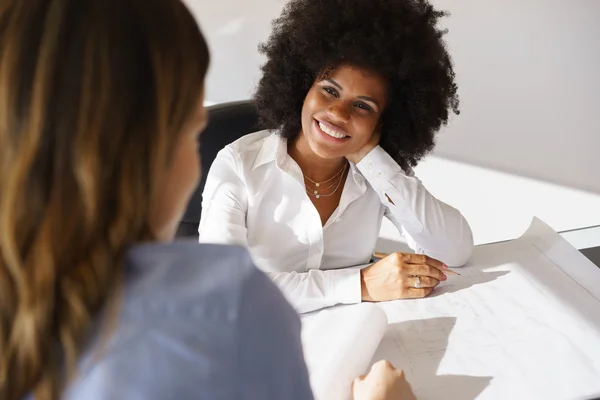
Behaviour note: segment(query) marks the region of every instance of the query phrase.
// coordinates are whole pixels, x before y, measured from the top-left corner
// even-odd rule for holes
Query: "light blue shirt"
[[[200,244],[182,241],[168,244],[150,244],[137,246],[128,254],[123,298],[117,325],[98,358],[99,333],[95,332],[81,359],[78,375],[63,395],[64,400],[100,400],[123,399],[131,400],[198,399],[216,400],[235,399],[278,400],[290,399],[313,400],[301,347],[299,318],[272,282],[254,267],[246,251],[238,247]]]

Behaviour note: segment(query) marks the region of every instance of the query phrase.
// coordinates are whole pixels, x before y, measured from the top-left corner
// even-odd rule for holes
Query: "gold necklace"
[[[334,187],[339,182],[339,178],[338,181],[334,181],[329,185],[325,187],[319,187],[318,189],[315,187],[309,187],[309,185],[310,184],[306,183],[306,188],[312,190],[310,191],[325,192]]]
[[[343,167],[333,176],[327,180],[325,181],[320,182],[316,182],[311,179],[305,175],[303,173],[304,178],[306,179],[315,185],[315,187],[321,187],[319,186],[330,181],[334,179],[335,178],[346,169],[347,163],[345,163]]]
[[[325,194],[318,191],[320,190],[313,189],[311,192],[307,187],[306,190],[307,194],[311,195],[318,199],[321,197],[327,197],[331,196],[336,193],[341,185],[342,182],[344,177],[344,173],[347,167],[347,163],[341,171],[341,174],[337,182],[337,186],[333,190],[332,192]],[[327,188],[327,189],[333,186],[333,183],[332,185]]]

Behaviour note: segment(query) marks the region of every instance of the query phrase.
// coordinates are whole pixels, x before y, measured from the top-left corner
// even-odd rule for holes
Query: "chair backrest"
[[[200,184],[193,195],[176,234],[177,237],[198,237],[198,228],[201,212],[202,193],[204,189],[207,175],[214,160],[219,151],[229,144],[245,135],[260,130],[257,110],[253,102],[249,100],[244,101],[225,103],[207,107],[209,122],[201,137],[199,149],[201,160],[202,175]]]

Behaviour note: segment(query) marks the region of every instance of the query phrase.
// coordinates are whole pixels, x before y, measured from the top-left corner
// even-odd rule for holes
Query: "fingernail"
[[[444,273],[442,279],[443,281],[447,280],[447,277]]]
[[[448,269],[449,268],[446,264],[442,264],[442,266],[444,269]]]

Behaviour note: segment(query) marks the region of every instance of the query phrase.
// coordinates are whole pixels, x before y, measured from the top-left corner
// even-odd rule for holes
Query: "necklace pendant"
[[[316,195],[318,195],[318,191],[316,190],[315,190],[312,192]]]
[[[321,185],[319,183],[315,183],[315,186],[318,187]]]

